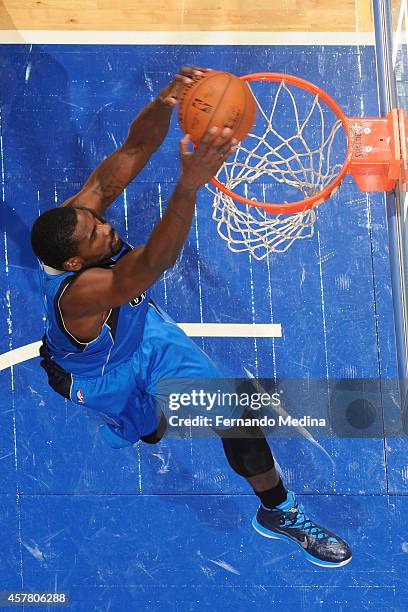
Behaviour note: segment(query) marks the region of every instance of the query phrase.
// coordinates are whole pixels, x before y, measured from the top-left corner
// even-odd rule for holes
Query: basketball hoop
[[[351,175],[361,191],[391,191],[399,178],[404,186],[408,181],[405,131],[408,126],[404,110],[394,109],[384,118],[347,117],[334,99],[318,86],[298,77],[277,73],[255,73],[239,77],[249,83],[257,104],[258,118],[252,132],[240,143],[231,159],[226,161],[212,182],[210,189],[214,194],[213,216],[219,233],[232,251],[248,251],[258,260],[273,252],[285,252],[295,240],[313,236],[316,217],[316,207],[335,194],[346,175]],[[269,109],[265,111],[265,99]]]

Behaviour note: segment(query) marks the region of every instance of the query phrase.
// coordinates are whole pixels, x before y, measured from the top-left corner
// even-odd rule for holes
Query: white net
[[[278,202],[283,204],[307,198],[320,192],[334,180],[342,168],[347,146],[346,137],[341,122],[332,110],[315,95],[283,81],[275,82],[252,82],[251,88],[258,106],[258,118],[253,130],[235,151],[234,156],[223,165],[216,178],[231,191],[256,202]],[[285,252],[295,240],[313,237],[316,210],[310,209],[297,213],[273,215],[261,208],[244,204],[217,189],[211,184],[208,188],[214,193],[213,218],[217,223],[218,233],[227,243],[232,252],[248,251],[257,259],[262,259],[272,252]]]

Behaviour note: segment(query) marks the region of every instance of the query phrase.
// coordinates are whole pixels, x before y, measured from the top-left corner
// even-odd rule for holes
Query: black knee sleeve
[[[224,430],[214,430],[221,438],[226,457],[232,469],[241,476],[248,477],[253,477],[271,470],[274,466],[274,460],[269,446],[263,432],[260,427],[256,426],[250,426],[236,427]],[[242,418],[251,418],[250,413],[245,413]]]
[[[159,424],[156,430],[151,433],[146,435],[140,436],[140,439],[144,442],[150,444],[154,444],[160,441],[164,435],[167,427],[167,421],[164,415],[161,413]]]

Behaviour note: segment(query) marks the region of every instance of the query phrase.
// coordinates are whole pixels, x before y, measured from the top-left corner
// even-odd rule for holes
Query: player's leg
[[[257,532],[266,537],[291,541],[299,545],[308,560],[317,565],[329,567],[340,567],[349,562],[352,556],[350,548],[345,541],[330,531],[317,524],[305,514],[302,506],[297,503],[294,493],[286,489],[275,466],[271,451],[261,428],[257,425],[241,426],[229,429],[215,430],[221,438],[227,460],[234,471],[245,478],[260,501],[260,506],[253,520],[253,526]],[[250,412],[243,417],[250,418]]]
[[[335,567],[346,564],[351,558],[351,552],[347,544],[339,537],[318,525],[305,514],[302,507],[297,504],[294,494],[286,489],[275,467],[272,453],[260,426],[251,424],[247,426],[213,428],[220,437],[227,460],[232,469],[247,480],[260,501],[260,506],[253,522],[254,528],[260,533],[268,537],[292,541],[299,545],[309,561],[324,566]],[[160,386],[161,381],[181,379],[186,382],[189,378],[199,383],[200,379],[222,378],[220,373],[205,353],[170,320],[165,321],[165,313],[155,311],[150,313],[143,345],[144,354],[142,358],[143,372],[142,378],[146,380],[147,387],[146,391],[158,400],[165,396],[166,385]],[[245,413],[239,417],[251,419],[251,413]]]
[[[163,437],[166,431],[167,427],[167,421],[163,413],[161,413],[157,427],[152,431],[146,434],[141,435],[140,438],[143,442],[150,444],[155,444],[159,442]]]

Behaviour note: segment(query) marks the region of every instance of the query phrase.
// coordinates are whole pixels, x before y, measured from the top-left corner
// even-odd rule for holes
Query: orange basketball
[[[256,105],[253,95],[246,82],[227,72],[213,71],[194,78],[194,83],[186,85],[180,97],[179,104],[179,122],[184,132],[190,134],[192,141],[197,144],[210,127],[228,127],[232,129],[234,137],[239,141],[243,140],[250,130],[255,120],[256,112]]]

